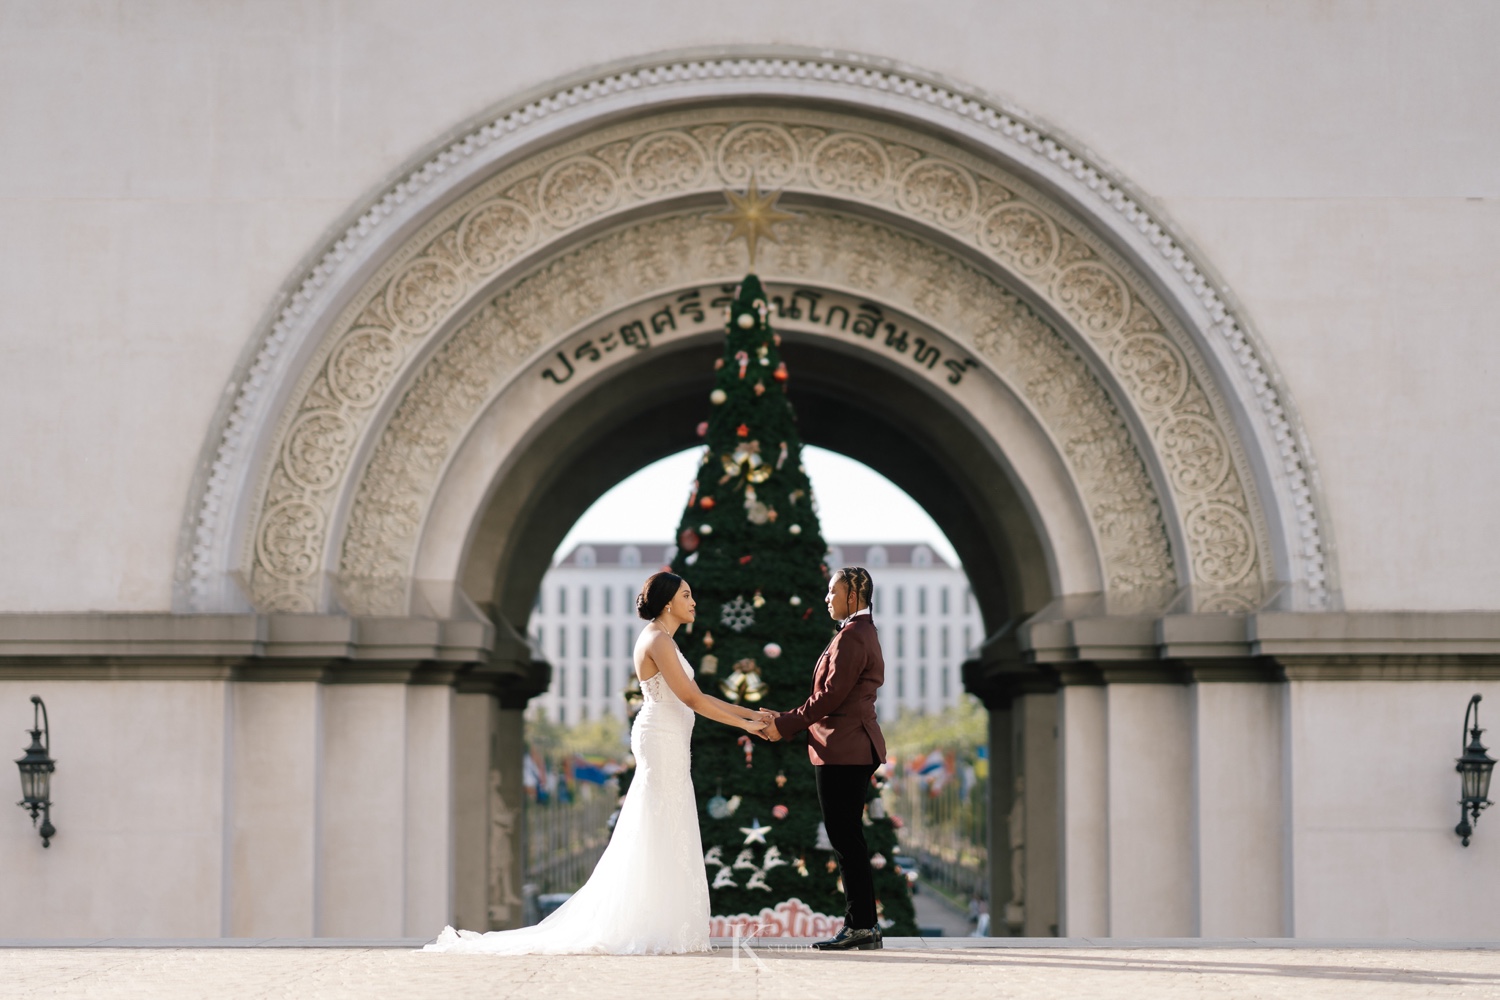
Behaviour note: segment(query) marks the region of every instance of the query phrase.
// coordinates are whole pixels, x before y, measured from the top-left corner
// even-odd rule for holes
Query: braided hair
[[[869,572],[864,567],[848,566],[837,569],[832,576],[832,582],[843,580],[848,586],[850,595],[856,603],[851,608],[851,613],[861,605],[872,608],[873,583]]]

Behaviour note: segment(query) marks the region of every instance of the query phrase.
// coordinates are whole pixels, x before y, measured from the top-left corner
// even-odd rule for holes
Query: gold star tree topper
[[[732,228],[724,242],[743,237],[747,243],[751,271],[755,267],[757,244],[761,238],[778,243],[773,229],[776,224],[797,219],[797,215],[777,209],[775,205],[782,192],[774,191],[762,196],[756,179],[752,173],[747,191],[742,195],[727,189],[723,192],[730,207],[724,211],[707,217],[711,220],[726,223]]]

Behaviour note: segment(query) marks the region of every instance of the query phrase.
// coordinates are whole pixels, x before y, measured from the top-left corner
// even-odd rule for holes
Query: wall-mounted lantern
[[[32,696],[31,701],[34,707],[34,728],[30,730],[32,740],[23,757],[17,760],[24,798],[18,805],[29,811],[35,828],[39,814],[42,819],[39,831],[44,847],[50,847],[50,840],[57,832],[50,820],[50,778],[56,763],[50,756],[50,733],[45,706],[40,696]]]
[[[1461,776],[1461,819],[1454,832],[1462,838],[1462,845],[1467,847],[1473,831],[1471,820],[1476,823],[1482,809],[1491,803],[1487,797],[1495,761],[1487,753],[1479,738],[1483,731],[1478,725],[1478,705],[1483,696],[1474,693],[1467,708],[1461,738],[1462,756],[1457,759],[1456,769]],[[1469,744],[1464,745],[1464,733],[1468,734]],[[1470,726],[1471,712],[1474,725]]]

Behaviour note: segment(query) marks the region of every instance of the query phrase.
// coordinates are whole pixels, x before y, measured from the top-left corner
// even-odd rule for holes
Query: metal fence
[[[885,795],[887,809],[903,821],[897,835],[903,852],[915,858],[923,881],[960,902],[988,895],[988,821],[987,781],[972,781],[965,795],[960,778],[949,780],[934,793],[926,778],[913,774],[902,774],[891,780]]]
[[[609,840],[608,819],[616,808],[619,796],[618,782],[613,779],[601,786],[579,782],[576,797],[566,803],[554,797],[544,804],[526,802],[524,817],[527,849],[525,882],[529,894],[544,895],[575,892],[589,877]]]

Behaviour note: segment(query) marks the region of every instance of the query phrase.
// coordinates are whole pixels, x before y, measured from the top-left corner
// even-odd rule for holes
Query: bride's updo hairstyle
[[[639,617],[648,621],[656,619],[676,595],[683,582],[683,578],[668,571],[661,571],[648,578],[636,600],[636,607]]]

